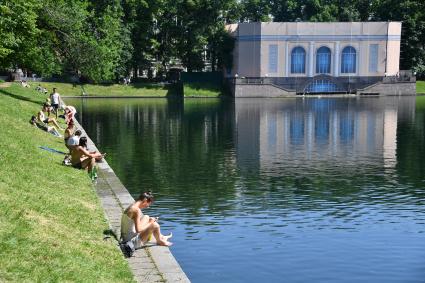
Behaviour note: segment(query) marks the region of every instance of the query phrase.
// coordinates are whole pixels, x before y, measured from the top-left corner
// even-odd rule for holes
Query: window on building
[[[278,46],[275,44],[271,44],[273,45],[269,45],[269,73],[276,73],[278,72],[277,68],[278,58]]]
[[[369,49],[369,72],[377,72],[378,70],[378,44],[370,44]]]
[[[304,90],[305,93],[326,93],[339,92],[343,92],[343,90],[339,88],[336,84],[328,80],[324,79],[319,79],[315,80],[309,84],[307,86]]]
[[[293,49],[291,53],[291,73],[305,73],[306,53],[303,47],[297,47]]]
[[[317,50],[316,59],[316,73],[322,73],[327,74],[331,72],[331,52],[329,48],[324,46],[322,46]]]
[[[348,46],[343,49],[342,53],[341,64],[341,73],[355,73],[356,71],[356,50],[352,46]]]

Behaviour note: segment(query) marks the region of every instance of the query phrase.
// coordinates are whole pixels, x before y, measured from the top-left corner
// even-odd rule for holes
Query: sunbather
[[[96,165],[95,164],[95,155],[86,150],[87,144],[87,138],[85,137],[81,137],[79,141],[79,145],[72,149],[71,154],[71,162],[73,167],[79,169],[85,169],[87,168],[89,173],[91,173],[93,169]]]
[[[37,114],[37,119],[41,122],[42,122],[46,124],[51,123],[55,125],[58,129],[63,130],[59,125],[55,119],[54,118],[46,117],[44,113],[45,112],[49,113],[49,108],[50,106],[46,103],[44,104],[43,104],[42,108]]]
[[[97,151],[90,151],[89,150],[87,144],[88,143],[85,143],[85,147],[84,148],[88,151],[89,151],[89,153],[93,155],[96,161],[102,161],[102,160],[106,154],[107,153],[101,153]]]
[[[65,120],[67,123],[72,120],[73,120],[74,117],[77,111],[76,111],[75,107],[68,105],[64,107],[65,116]]]
[[[68,140],[73,136],[76,130],[76,128],[73,121],[71,119],[68,124],[66,130],[65,128],[64,137],[65,146],[70,150],[70,154],[72,149],[73,148],[70,148],[68,144]]]
[[[32,125],[36,127],[52,134],[58,137],[61,137],[61,135],[58,131],[54,126],[46,126],[37,121],[37,117],[36,116],[32,116],[30,122]]]
[[[142,247],[149,239],[152,233],[158,245],[167,246],[173,245],[168,241],[172,236],[172,234],[165,236],[161,234],[160,227],[158,223],[158,218],[154,218],[143,214],[142,209],[148,208],[153,202],[154,198],[151,192],[144,192],[139,196],[137,200],[124,211],[121,220],[121,239],[124,241],[132,241],[137,249],[138,248]]]

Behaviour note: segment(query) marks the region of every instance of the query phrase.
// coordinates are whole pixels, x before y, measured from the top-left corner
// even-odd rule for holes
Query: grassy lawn
[[[41,82],[40,84],[47,89],[50,94],[52,92],[53,86],[57,88],[59,93],[64,96],[82,96],[83,88],[88,96],[137,96],[160,97],[164,97],[171,94],[172,91],[170,87],[166,85],[160,85],[144,83],[137,83],[129,85],[112,84],[110,85],[97,85],[91,84],[77,85],[79,84],[74,85],[70,83],[63,83]],[[31,82],[31,86],[34,88],[39,84],[36,82]]]
[[[425,94],[425,81],[417,81],[416,84],[416,89],[417,93]]]
[[[217,97],[221,95],[221,91],[220,86],[213,84],[209,83],[211,84],[206,83],[202,82],[204,83],[184,83],[184,96],[187,97],[198,97],[196,96],[205,97]]]
[[[66,152],[63,140],[36,128],[29,124],[30,117],[37,112],[45,98],[33,89],[25,89],[15,83],[10,88],[0,88],[0,122],[1,126],[0,145],[0,246],[1,253],[0,262],[0,282],[8,281],[19,282],[25,281],[30,282],[72,281],[81,282],[132,282],[133,277],[127,263],[113,241],[103,241],[103,232],[108,226],[98,199],[86,172],[61,165],[63,155],[43,150],[38,146],[45,146]]]
[[[67,83],[40,82],[41,86],[47,89],[49,94],[51,93],[53,88],[56,87],[59,93],[63,96],[82,96],[83,90],[89,96],[134,96],[157,97],[164,97],[177,94],[177,88],[170,85],[163,85],[144,83],[137,83],[126,86],[126,85],[115,84],[107,85],[102,85],[86,84],[82,85]],[[220,86],[211,83],[184,83],[184,95],[187,97],[219,97],[222,93]],[[39,82],[30,82],[31,89],[35,89]]]

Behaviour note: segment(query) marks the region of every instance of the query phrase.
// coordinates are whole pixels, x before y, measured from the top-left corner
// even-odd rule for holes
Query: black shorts
[[[82,163],[80,162],[76,164],[71,165],[73,166],[72,167],[76,168],[77,169],[82,169]]]
[[[56,110],[59,108],[59,104],[51,104],[51,105],[55,111]]]
[[[43,123],[47,124],[49,122],[49,118],[47,118],[43,120]]]

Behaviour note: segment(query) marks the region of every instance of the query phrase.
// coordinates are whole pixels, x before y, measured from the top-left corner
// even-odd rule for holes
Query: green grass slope
[[[417,81],[416,84],[416,92],[419,94],[425,94],[425,81]]]
[[[45,146],[66,152],[63,140],[36,128],[28,123],[30,116],[36,113],[45,98],[33,89],[25,89],[14,83],[10,88],[0,88],[0,173],[0,281],[38,281],[42,282],[59,281],[98,282],[131,282],[133,277],[127,263],[113,241],[103,241],[103,232],[108,226],[98,199],[86,172],[61,165],[63,155],[53,153],[40,149],[39,146]]]
[[[171,94],[172,90],[170,86],[166,85],[162,85],[143,83],[137,83],[129,85],[122,85],[118,84],[104,85],[86,84],[82,85],[67,83],[41,82],[41,86],[46,88],[50,94],[52,92],[53,86],[57,88],[59,93],[64,96],[82,96],[83,90],[85,91],[88,96],[136,96],[159,97],[164,97]],[[39,84],[35,82],[31,82],[30,84],[33,89]]]
[[[184,83],[184,96],[187,97],[217,97],[221,95],[221,89],[219,85],[216,85],[212,83]]]

